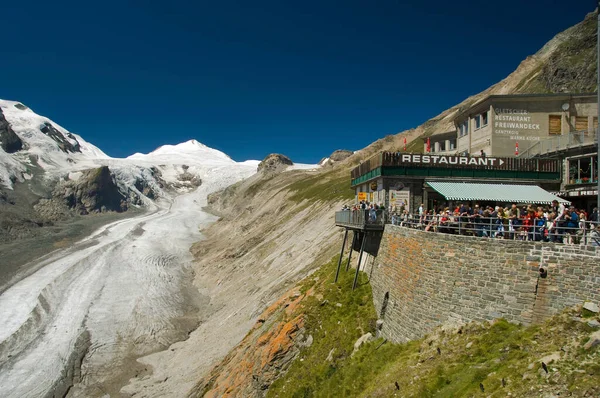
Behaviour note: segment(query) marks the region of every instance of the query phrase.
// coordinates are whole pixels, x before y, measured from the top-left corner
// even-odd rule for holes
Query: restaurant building
[[[479,155],[483,149],[487,156],[505,157],[515,156],[528,157],[539,152],[539,147],[549,143],[557,137],[566,137],[578,132],[571,138],[572,144],[594,144],[594,132],[598,125],[597,94],[528,94],[524,95],[495,95],[489,96],[460,113],[454,119],[455,131],[430,136],[430,152],[437,153],[471,155]],[[424,151],[428,150],[424,142]]]
[[[483,151],[486,157],[510,157],[520,159],[543,158],[559,160],[561,177],[559,187],[555,189],[548,185],[544,185],[561,197],[572,202],[577,207],[591,211],[597,200],[597,154],[596,131],[598,124],[597,94],[529,94],[527,95],[493,95],[487,97],[456,115],[454,121],[456,130],[432,136],[424,139],[424,153],[431,155],[448,155],[481,156]]]
[[[428,210],[443,205],[451,206],[457,202],[468,201],[478,201],[482,203],[548,203],[557,198],[548,191],[558,191],[561,184],[561,161],[557,159],[521,159],[517,158],[453,156],[432,154],[408,154],[396,152],[381,152],[355,168],[351,172],[351,184],[355,191],[357,201],[364,200],[384,205],[388,208],[396,207],[414,213],[422,202]]]

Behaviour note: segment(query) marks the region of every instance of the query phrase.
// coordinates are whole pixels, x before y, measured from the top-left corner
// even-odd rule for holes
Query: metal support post
[[[336,272],[334,283],[337,283],[341,266],[341,264],[344,252],[346,242],[348,234],[348,228],[346,228],[345,231],[344,237],[340,254],[339,258],[338,265]]]
[[[354,246],[355,240],[356,242],[356,237],[357,235],[355,231],[353,233],[353,238],[350,250],[348,261],[346,267],[346,273],[349,269],[351,264],[351,260]]]
[[[355,290],[357,283],[359,273],[365,245],[366,239],[367,241],[367,234],[365,233],[363,237],[363,240],[361,245],[361,249],[357,266],[354,280],[352,290]]]

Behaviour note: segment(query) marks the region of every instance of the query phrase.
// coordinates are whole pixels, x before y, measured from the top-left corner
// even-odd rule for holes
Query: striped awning
[[[566,200],[554,195],[538,186],[534,185],[489,184],[476,183],[436,182],[426,182],[427,185],[449,200],[488,201],[497,202],[543,204],[551,204],[554,199],[560,203],[571,204]]]

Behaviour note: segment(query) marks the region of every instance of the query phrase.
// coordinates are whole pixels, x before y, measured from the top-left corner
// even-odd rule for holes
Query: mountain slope
[[[99,391],[115,397],[129,378],[148,371],[135,360],[184,339],[196,328],[210,298],[202,296],[192,285],[190,245],[202,237],[198,227],[217,221],[215,217],[203,211],[207,196],[256,173],[257,161],[237,163],[221,152],[211,149],[194,140],[123,159],[111,158],[94,146],[17,102],[2,101],[0,166],[0,313],[6,321],[0,325],[0,393],[3,397],[50,396],[97,396]],[[133,211],[127,219],[105,210],[145,207],[144,211]]]
[[[403,139],[407,139],[409,152],[423,152],[423,145],[420,138],[455,130],[453,120],[455,116],[477,102],[490,95],[559,93],[588,93],[597,91],[596,27],[597,11],[587,15],[583,21],[557,35],[548,42],[536,53],[528,57],[518,65],[517,69],[504,79],[485,90],[468,98],[416,127],[378,141],[360,151],[359,159],[364,159],[379,150],[400,150],[403,146]],[[357,156],[352,156],[349,162],[354,162]]]
[[[21,103],[13,101],[0,100],[0,106],[3,116],[10,127],[22,142],[22,148],[18,151],[14,151],[10,155],[14,161],[18,161],[27,167],[39,167],[47,171],[53,171],[73,169],[81,163],[83,167],[88,166],[90,161],[109,158],[100,149],[87,142],[81,137],[68,131],[46,117],[38,115]],[[24,181],[24,176],[9,170],[1,174],[11,174],[20,182]],[[10,188],[12,187],[11,181],[3,179],[0,184]],[[8,157],[6,151],[0,150],[0,159]]]
[[[236,214],[207,229],[209,240],[214,242],[228,231],[239,229],[248,233],[254,231],[260,245],[265,251],[262,257],[252,257],[245,261],[247,245],[231,242],[222,255],[231,254],[235,259],[219,259],[218,273],[225,275],[229,266],[251,272],[267,265],[265,258],[282,254],[275,238],[260,233],[268,224],[270,233],[276,236],[290,227],[276,223],[261,221],[242,210],[246,205],[249,210],[256,205],[269,209],[281,207],[283,212],[291,211],[295,202],[316,210],[320,217],[329,218],[329,225],[323,226],[329,231],[333,231],[333,210],[345,200],[352,200],[353,194],[349,187],[349,169],[381,150],[397,150],[402,147],[404,138],[411,143],[408,150],[422,151],[422,141],[418,138],[454,130],[453,119],[456,114],[489,95],[500,94],[562,92],[589,92],[595,90],[596,59],[591,56],[591,43],[595,43],[595,14],[588,15],[583,22],[557,35],[535,54],[523,61],[513,73],[488,89],[465,100],[415,128],[382,138],[329,168],[313,174],[302,174],[292,183],[279,177],[268,180],[250,180],[243,183],[244,189],[230,188],[214,201],[214,208],[226,214]],[[206,394],[210,396],[264,396],[275,379],[285,371],[305,343],[306,329],[303,319],[308,316],[297,303],[313,296],[297,287],[278,299],[269,295],[263,308],[273,304],[253,324],[249,318],[245,325],[249,333],[242,340],[243,334],[238,331],[238,337],[241,341],[222,361],[216,363],[212,372],[198,371],[198,382],[191,396]],[[340,232],[325,236],[323,230],[314,229],[313,233],[320,234],[321,239],[318,243],[325,253],[331,253],[341,241]],[[317,361],[324,364],[316,379],[322,381],[334,373],[325,360],[328,352],[319,350]],[[198,270],[205,273],[215,270],[204,261],[205,254],[210,252],[206,249],[196,252]],[[321,301],[322,297],[316,296],[313,300],[313,308],[320,308],[319,312],[338,311],[330,302]],[[388,384],[374,396],[388,396],[394,392],[394,384]],[[381,342],[368,345],[368,353],[378,349]],[[269,216],[280,222],[282,216],[273,211]],[[376,365],[386,369],[388,357]],[[285,380],[281,380],[277,392],[285,390]],[[272,194],[290,192],[294,193],[283,198]],[[388,383],[391,376],[384,372],[380,377]],[[292,256],[289,267],[297,267],[298,263]],[[317,318],[312,322],[324,324],[329,320]],[[195,346],[185,346],[189,353],[194,353]],[[293,396],[308,396],[305,389]],[[332,363],[336,361],[338,353],[334,351]],[[260,197],[264,201],[254,202],[253,197]],[[291,389],[299,386],[292,380]],[[254,320],[259,316],[259,312],[253,312]],[[301,373],[299,378],[310,383]],[[422,382],[437,381],[433,377]],[[272,326],[274,330],[268,330],[264,325]],[[348,384],[355,380],[348,376]],[[321,391],[326,396],[328,389]]]

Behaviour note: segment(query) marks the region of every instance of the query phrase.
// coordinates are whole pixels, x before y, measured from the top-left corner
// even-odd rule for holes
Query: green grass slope
[[[302,290],[315,289],[316,293],[304,303],[302,308],[306,321],[306,334],[313,335],[314,341],[310,347],[302,348],[286,374],[275,382],[268,390],[268,397],[474,397],[552,397],[557,396],[600,397],[600,347],[583,348],[596,330],[587,324],[592,318],[586,318],[577,310],[570,310],[551,319],[545,324],[526,327],[501,320],[486,324],[470,324],[459,329],[447,330],[439,329],[423,339],[403,344],[393,344],[380,338],[364,344],[353,356],[354,344],[359,337],[368,332],[374,333],[376,316],[367,276],[361,272],[357,291],[351,291],[353,272],[341,272],[339,284],[332,284],[338,262],[333,260],[303,282]]]

